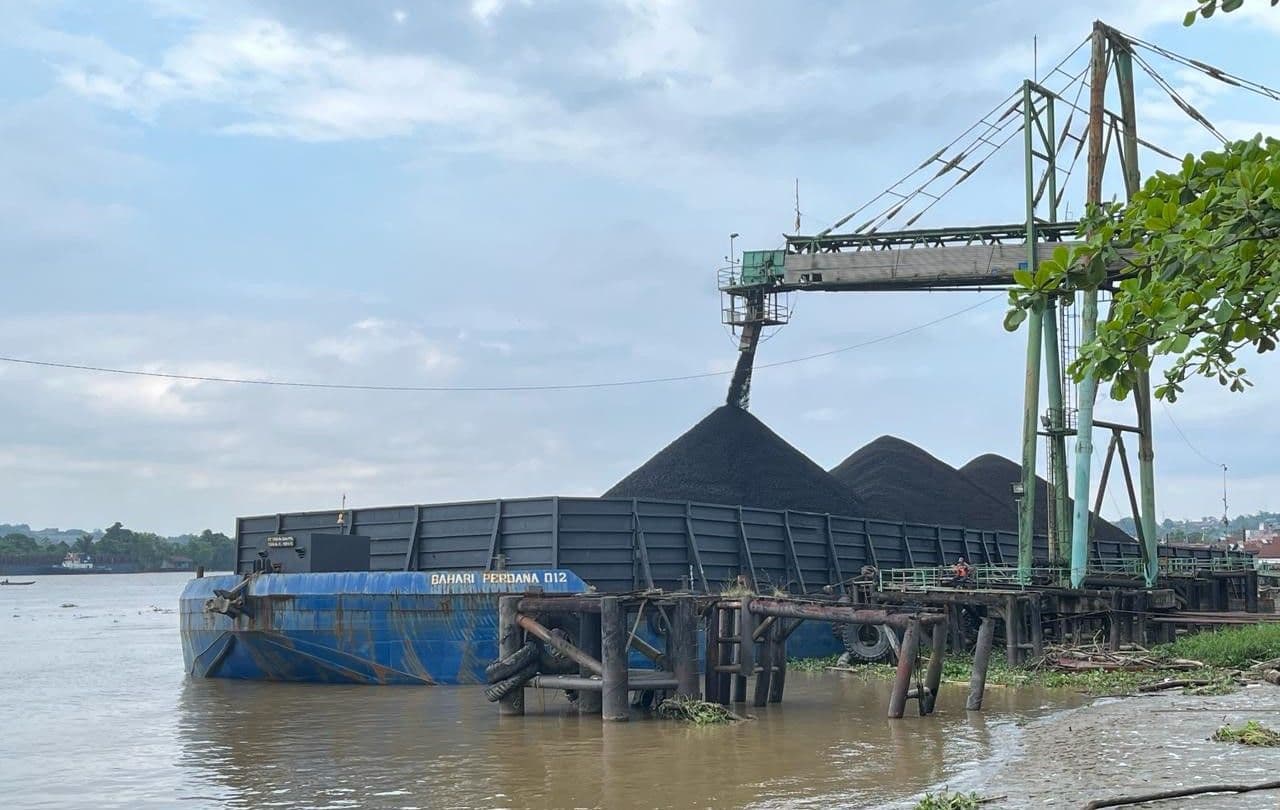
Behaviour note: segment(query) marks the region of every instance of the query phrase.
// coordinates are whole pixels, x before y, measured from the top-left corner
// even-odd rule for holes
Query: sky
[[[1280,84],[1272,55],[1280,39],[1280,13],[1259,2],[1184,30],[1180,19],[1191,1],[825,3],[519,0],[325,2],[161,0],[91,3],[0,0],[0,271],[5,283],[0,354],[16,358],[197,375],[332,383],[449,387],[603,383],[729,370],[737,350],[721,321],[716,276],[730,250],[775,248],[795,225],[797,184],[803,231],[819,230],[878,194],[1000,103],[1025,77],[1042,75],[1086,37],[1094,19],[1265,83]],[[723,401],[728,377],[562,391],[408,393],[280,388],[132,377],[0,362],[0,521],[89,529],[114,523],[165,533],[232,528],[234,516],[308,509],[500,497],[599,494]],[[825,468],[881,434],[902,436],[957,467],[979,453],[1019,454],[1025,336],[1004,332],[999,293],[799,294],[791,321],[760,347],[761,364],[877,341],[857,349],[756,372],[751,411]],[[1227,464],[1231,513],[1280,508],[1280,479],[1271,449],[1280,441],[1280,370],[1268,356],[1249,369],[1257,387],[1240,396],[1203,383],[1155,414],[1158,513],[1171,519],[1222,513],[1222,464]],[[1024,213],[1022,157],[1016,141],[916,223],[919,227],[1020,221]],[[1151,62],[1231,138],[1276,131],[1280,109],[1164,62]],[[1139,81],[1139,134],[1178,154],[1213,144],[1146,79]],[[1083,168],[1064,181],[1064,216],[1081,210]],[[1103,401],[1098,417],[1132,422],[1132,404]],[[1112,487],[1102,512],[1121,517],[1122,490]],[[1148,152],[1144,172],[1171,165]],[[1104,193],[1120,191],[1113,171]]]

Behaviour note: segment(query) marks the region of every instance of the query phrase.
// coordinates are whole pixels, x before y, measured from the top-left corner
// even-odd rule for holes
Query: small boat
[[[34,580],[28,581],[13,581],[6,578],[0,581],[0,585],[7,586],[23,586],[36,584]]]

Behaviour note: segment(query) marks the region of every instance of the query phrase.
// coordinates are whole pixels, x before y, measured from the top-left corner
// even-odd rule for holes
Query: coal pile
[[[650,498],[785,509],[861,517],[874,516],[857,493],[840,482],[749,413],[728,404],[716,409],[652,458],[604,493],[605,497]]]
[[[830,471],[831,475],[858,492],[876,515],[890,520],[921,524],[952,526],[990,531],[1009,529],[1017,521],[1011,506],[970,481],[957,470],[914,444],[893,436],[882,436],[858,450]]]
[[[1017,532],[1016,504],[1011,487],[1012,483],[1021,481],[1021,465],[998,454],[986,454],[975,458],[959,469],[960,474],[974,484],[1005,504],[1013,516],[1012,521],[1007,530]],[[1035,533],[1047,533],[1047,517],[1050,504],[1048,497],[1048,482],[1037,476],[1035,491]],[[1114,525],[1094,515],[1094,536],[1097,540],[1132,542],[1132,537]],[[1073,501],[1068,499],[1068,510],[1073,508]]]

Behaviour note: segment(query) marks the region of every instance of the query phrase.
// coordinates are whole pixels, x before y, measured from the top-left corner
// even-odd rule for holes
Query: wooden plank
[[[648,552],[647,543],[638,513],[638,499],[632,499],[632,521],[633,543],[638,552],[641,565],[641,570],[646,586],[650,589],[655,588]]]

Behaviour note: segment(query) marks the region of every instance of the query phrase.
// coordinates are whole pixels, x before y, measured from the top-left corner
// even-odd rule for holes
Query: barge
[[[630,593],[658,591],[715,594],[743,587],[760,594],[842,594],[850,580],[864,572],[946,566],[962,556],[977,566],[1016,565],[1017,541],[1015,533],[907,523],[796,511],[646,499],[550,497],[275,514],[236,519],[237,565],[235,574],[191,580],[181,598],[181,631],[186,670],[195,677],[376,684],[484,683],[484,666],[497,655],[497,605],[500,595],[529,593]],[[828,627],[802,625],[791,638],[790,654],[799,657],[829,655],[844,648]],[[1137,542],[1098,541],[1091,545],[1090,562],[1098,571],[1115,570],[1141,558]],[[1238,557],[1241,567],[1253,565],[1246,555],[1202,547],[1161,546],[1161,556],[1211,565]],[[657,645],[661,630],[651,616],[633,632]],[[1036,558],[1047,560],[1047,541],[1038,537]],[[636,667],[651,663],[633,654]]]

